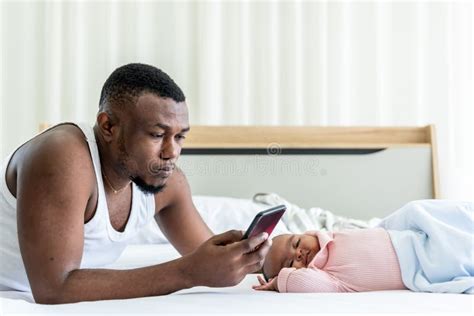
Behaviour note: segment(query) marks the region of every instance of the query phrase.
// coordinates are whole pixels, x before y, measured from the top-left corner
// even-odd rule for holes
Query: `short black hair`
[[[121,99],[128,99],[137,97],[144,92],[149,92],[155,94],[160,97],[173,99],[176,102],[185,102],[185,95],[176,83],[163,71],[153,66],[139,63],[129,63],[114,70],[105,82],[102,88],[99,104],[99,110],[104,110],[104,105],[112,101],[121,101]]]

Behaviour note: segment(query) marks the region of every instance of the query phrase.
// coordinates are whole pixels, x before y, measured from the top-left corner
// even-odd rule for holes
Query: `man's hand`
[[[271,245],[271,240],[268,239],[268,234],[264,233],[249,239],[242,240],[243,234],[241,231],[233,230],[212,237],[205,242],[197,249],[194,252],[183,258],[187,263],[185,266],[189,275],[191,282],[190,286],[202,286],[219,287],[232,286],[237,284],[248,274],[259,270],[263,265],[264,259]]]
[[[251,287],[256,290],[276,291],[278,292],[278,283],[277,281],[278,277],[275,277],[269,280],[269,282],[267,282],[259,275],[258,274],[257,278],[260,284],[261,285],[255,285]]]

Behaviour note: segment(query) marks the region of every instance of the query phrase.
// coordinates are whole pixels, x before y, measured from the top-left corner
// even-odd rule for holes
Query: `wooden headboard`
[[[186,173],[194,194],[248,198],[259,192],[276,192],[291,202],[304,207],[316,206],[331,210],[341,215],[362,218],[385,215],[412,199],[439,198],[435,129],[433,125],[422,127],[331,127],[193,126],[186,141],[179,164]]]

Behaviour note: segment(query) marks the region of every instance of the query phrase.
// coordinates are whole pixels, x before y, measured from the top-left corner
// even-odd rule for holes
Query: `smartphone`
[[[257,214],[256,215],[249,227],[245,233],[242,239],[247,239],[251,237],[255,236],[261,233],[266,232],[270,235],[280,219],[286,210],[286,205],[279,205],[266,210],[262,211]]]

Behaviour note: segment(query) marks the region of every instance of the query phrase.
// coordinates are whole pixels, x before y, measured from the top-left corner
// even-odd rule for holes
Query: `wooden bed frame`
[[[434,124],[421,127],[315,127],[235,126],[193,126],[185,142],[185,149],[234,148],[269,148],[276,145],[282,148],[330,148],[337,149],[360,148],[383,148],[406,147],[427,147],[431,148],[432,166],[432,192],[433,198],[439,198],[439,184],[436,133]]]

